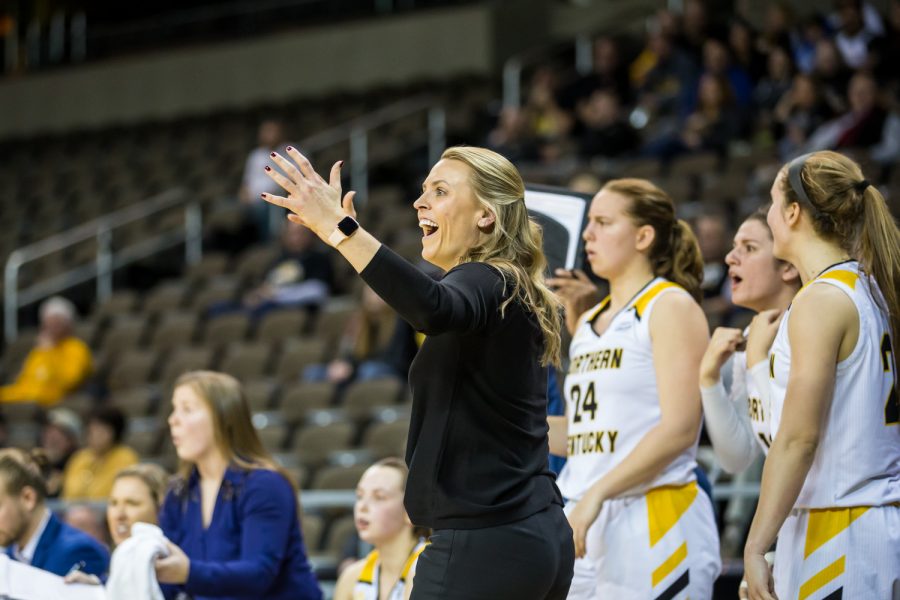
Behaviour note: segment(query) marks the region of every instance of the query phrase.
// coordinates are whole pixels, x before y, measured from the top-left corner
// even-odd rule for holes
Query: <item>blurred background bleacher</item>
[[[645,176],[665,188],[698,231],[709,266],[706,304],[711,325],[745,323],[748,315],[729,304],[722,263],[738,219],[766,201],[776,168],[821,138],[821,126],[844,127],[826,141],[857,158],[896,211],[900,201],[898,72],[889,66],[900,44],[900,1],[864,1],[867,49],[861,63],[852,55],[829,67],[828,52],[841,51],[843,3],[650,0],[616,3],[597,0],[398,1],[219,2],[215,7],[166,2],[101,11],[88,2],[0,3],[3,75],[0,85],[0,254],[6,263],[0,383],[12,382],[37,337],[39,302],[58,293],[75,302],[80,314],[74,333],[88,344],[94,357],[94,375],[58,403],[84,416],[98,406],[115,406],[128,416],[126,443],[146,459],[174,470],[176,459],[166,425],[172,381],[186,369],[217,369],[243,381],[262,440],[300,483],[304,533],[321,578],[329,580],[354,539],[351,492],[362,470],[376,458],[403,454],[410,401],[402,371],[340,380],[327,372],[333,361],[350,357],[354,365],[392,351],[393,316],[379,326],[364,316],[364,292],[350,268],[326,249],[334,273],[325,298],[260,314],[236,308],[265,281],[281,251],[278,233],[259,235],[237,198],[261,123],[277,119],[288,141],[307,153],[320,171],[345,158],[344,189],[357,189],[360,220],[373,234],[416,262],[421,239],[411,204],[430,165],[444,146],[461,143],[494,147],[514,160],[528,182],[569,186],[591,193],[612,176]],[[752,474],[730,482],[707,448],[700,455],[716,486],[726,557],[738,559],[755,492]],[[5,445],[39,445],[44,410],[26,403],[3,403]],[[804,105],[800,88],[811,81],[813,98]],[[281,226],[284,214],[273,211],[270,221]],[[735,561],[725,573],[741,572]]]

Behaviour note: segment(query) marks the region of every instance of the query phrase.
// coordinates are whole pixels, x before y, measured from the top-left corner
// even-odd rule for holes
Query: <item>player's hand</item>
[[[714,332],[701,361],[700,370],[700,386],[705,387],[710,387],[716,384],[720,377],[721,368],[728,359],[743,346],[745,341],[741,330],[733,328],[718,327]]]
[[[586,535],[588,530],[596,520],[598,516],[603,503],[603,499],[601,495],[589,489],[577,503],[574,509],[568,516],[568,520],[573,532],[573,539],[575,547],[575,554],[576,558],[583,558],[586,554]]]
[[[747,363],[748,369],[767,359],[770,348],[776,336],[783,313],[779,308],[759,312],[752,320],[747,337]]]
[[[63,580],[67,584],[101,585],[101,580],[95,575],[85,573],[81,571],[74,571],[64,576]]]
[[[160,583],[175,584],[183,584],[187,581],[190,569],[190,560],[184,552],[178,546],[167,540],[167,545],[169,552],[169,556],[158,558],[155,564],[157,579]]]
[[[266,201],[289,210],[293,213],[287,217],[291,221],[306,226],[319,236],[326,243],[337,225],[345,216],[355,217],[356,213],[352,203],[355,192],[349,192],[342,197],[340,173],[343,161],[339,161],[332,166],[328,183],[316,173],[308,159],[295,148],[289,146],[286,150],[292,161],[275,152],[270,153],[272,160],[285,173],[284,175],[267,166],[265,172],[289,194],[285,197],[264,193],[260,196]]]
[[[747,597],[751,600],[777,600],[774,590],[774,582],[770,565],[763,554],[745,552],[744,559],[744,578],[747,583]]]
[[[547,279],[546,283],[562,301],[565,309],[566,325],[569,332],[573,334],[579,318],[582,314],[600,301],[599,292],[596,286],[589,279],[583,271],[577,270],[556,269],[554,277]]]

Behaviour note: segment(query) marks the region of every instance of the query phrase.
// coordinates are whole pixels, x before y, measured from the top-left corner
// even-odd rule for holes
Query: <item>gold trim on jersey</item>
[[[798,600],[804,600],[823,587],[844,573],[846,560],[844,555],[830,564],[811,577],[800,586]]]
[[[372,550],[366,558],[366,561],[357,581],[361,583],[373,584],[376,566],[377,566],[378,554],[378,550]]]
[[[586,319],[586,323],[592,323],[595,318],[607,307],[610,302],[610,296],[606,296],[600,303],[588,311]]]
[[[674,526],[695,500],[698,492],[696,480],[683,485],[673,486],[663,486],[646,491],[646,503],[648,512],[649,538],[651,548],[660,541],[670,529]]]
[[[850,526],[850,524],[869,510],[870,506],[859,506],[857,507],[814,509],[809,510],[804,552],[804,559],[808,558],[815,551]]]
[[[652,587],[655,587],[669,575],[686,559],[688,554],[687,543],[683,542],[680,547],[675,550],[664,562],[652,572]]]
[[[407,560],[405,564],[401,573],[400,580],[401,582],[405,582],[408,575],[412,567],[415,563],[420,555],[428,544],[428,542],[421,544],[419,548],[412,553]]]
[[[854,290],[857,282],[859,278],[859,274],[849,270],[843,269],[837,269],[832,271],[828,271],[816,277],[805,284],[801,288],[798,292],[802,291],[815,282],[823,280],[834,280],[842,283]]]
[[[632,303],[635,310],[636,317],[640,319],[650,302],[663,291],[667,289],[673,288],[684,289],[680,285],[667,281],[660,281],[652,286],[642,294]]]

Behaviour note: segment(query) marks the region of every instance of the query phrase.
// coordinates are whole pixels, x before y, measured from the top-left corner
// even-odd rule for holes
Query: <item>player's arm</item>
[[[352,600],[352,597],[355,585],[361,573],[364,566],[365,560],[364,559],[355,562],[342,571],[336,583],[333,600]]]
[[[636,486],[651,480],[679,455],[696,441],[701,420],[701,414],[698,377],[700,362],[706,348],[708,339],[708,325],[701,308],[692,298],[682,294],[670,293],[659,298],[650,317],[650,332],[661,414],[660,422],[644,436],[631,453],[595,485],[601,499],[613,498]]]
[[[768,550],[797,499],[815,455],[833,396],[836,365],[855,345],[859,326],[855,306],[843,291],[828,285],[815,285],[795,299],[788,325],[788,334],[791,351],[791,364],[781,421],[763,470],[760,498],[745,548],[745,554],[761,555]]]
[[[548,435],[549,439],[549,450],[552,455],[563,457],[567,456],[567,416],[548,416],[547,419],[549,427]]]

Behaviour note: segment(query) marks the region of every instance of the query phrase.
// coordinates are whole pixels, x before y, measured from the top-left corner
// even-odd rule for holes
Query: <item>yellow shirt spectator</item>
[[[32,349],[27,356],[21,371],[15,381],[10,385],[0,387],[0,402],[36,402],[45,407],[54,406],[67,394],[79,387],[92,372],[93,366],[90,350],[84,342],[77,338],[69,336],[54,345],[45,346],[40,345]]]
[[[105,500],[109,497],[117,473],[121,470],[139,462],[137,454],[129,447],[122,445],[116,445],[103,454],[98,454],[95,450],[88,448],[77,451],[69,461],[64,474],[63,488],[61,497],[66,500],[80,499],[99,500]]]

